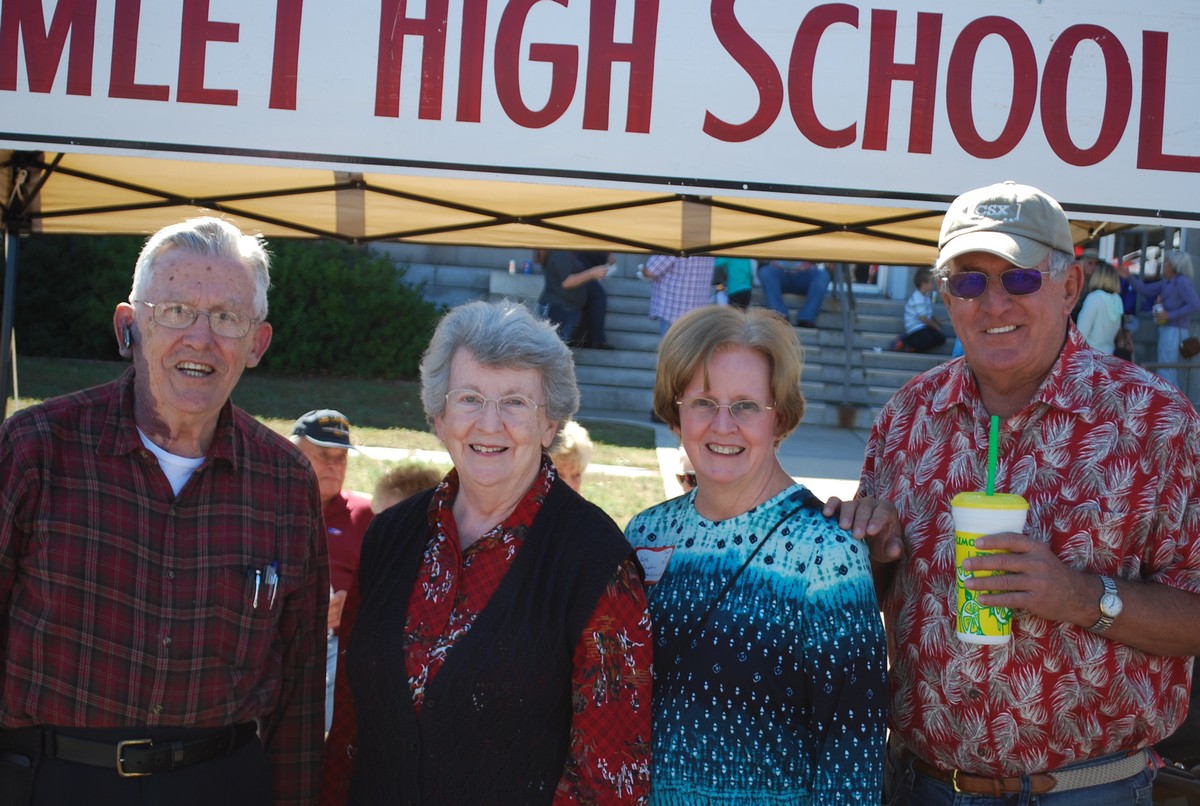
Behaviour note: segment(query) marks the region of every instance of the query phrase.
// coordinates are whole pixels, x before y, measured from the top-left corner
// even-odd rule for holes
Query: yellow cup
[[[996,551],[980,551],[975,548],[975,541],[980,536],[1002,532],[1023,532],[1028,509],[1028,502],[1020,495],[998,493],[989,496],[984,492],[962,492],[953,497],[951,505],[955,528],[956,606],[956,630],[958,638],[964,642],[980,644],[1002,644],[1011,640],[1012,610],[1006,607],[991,607],[980,604],[976,598],[980,592],[967,589],[963,584],[967,578],[992,576],[995,572],[987,571],[971,573],[963,571],[962,564],[967,557],[1000,553]]]

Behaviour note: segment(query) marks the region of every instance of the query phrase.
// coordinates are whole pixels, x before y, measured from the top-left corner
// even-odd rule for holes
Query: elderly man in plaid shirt
[[[229,397],[245,368],[256,366],[272,339],[267,317],[268,258],[261,242],[210,216],[167,227],[149,239],[136,265],[130,299],[117,305],[113,322],[119,349],[134,365],[115,381],[19,411],[0,427],[0,665],[0,802],[6,805],[147,804],[246,806],[311,803],[318,783],[323,721],[325,626],[329,579],[317,481],[309,464],[292,445],[231,404]]]

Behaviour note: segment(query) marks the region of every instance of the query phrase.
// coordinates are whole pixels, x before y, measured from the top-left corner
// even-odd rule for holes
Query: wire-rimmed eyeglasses
[[[685,412],[694,417],[704,420],[711,420],[715,418],[721,408],[727,408],[734,419],[743,424],[750,424],[756,421],[767,412],[773,410],[773,406],[768,406],[761,402],[750,399],[739,400],[729,404],[721,404],[711,398],[699,396],[677,400],[676,404],[680,407],[681,412]]]
[[[486,396],[477,391],[468,389],[453,389],[446,394],[445,399],[450,413],[462,416],[478,416],[483,412],[489,402],[494,403],[500,416],[507,420],[520,420],[529,418],[544,406],[522,395],[510,394],[494,398]]]
[[[993,276],[980,271],[963,271],[950,274],[944,278],[947,292],[960,299],[975,299],[982,296],[992,280],[998,280],[1008,295],[1021,296],[1034,293],[1042,287],[1044,275],[1050,273],[1039,269],[1013,268]]]
[[[172,329],[187,329],[202,315],[207,318],[212,332],[217,335],[232,338],[241,338],[247,335],[253,325],[260,323],[260,319],[247,317],[232,311],[199,309],[185,303],[169,301],[154,303],[131,298],[130,302],[144,305],[150,309],[154,322],[164,327]]]

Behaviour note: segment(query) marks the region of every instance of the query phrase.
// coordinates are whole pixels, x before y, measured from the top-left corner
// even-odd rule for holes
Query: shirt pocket
[[[214,644],[221,660],[236,668],[258,668],[269,653],[277,616],[282,610],[282,591],[275,591],[272,603],[272,587],[262,566],[250,566],[246,568],[221,568],[215,579],[212,601]]]

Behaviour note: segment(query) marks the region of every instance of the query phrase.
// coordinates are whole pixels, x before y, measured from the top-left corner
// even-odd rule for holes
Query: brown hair
[[[773,406],[777,425],[777,444],[789,435],[801,421],[806,406],[800,384],[803,365],[803,349],[795,331],[785,319],[773,311],[762,308],[739,309],[733,306],[704,306],[687,313],[673,324],[659,345],[653,403],[655,413],[674,430],[681,426],[676,402],[698,370],[703,370],[708,388],[708,368],[714,354],[727,349],[747,348],[759,351],[767,358],[769,365],[769,382],[774,400],[767,403]]]

